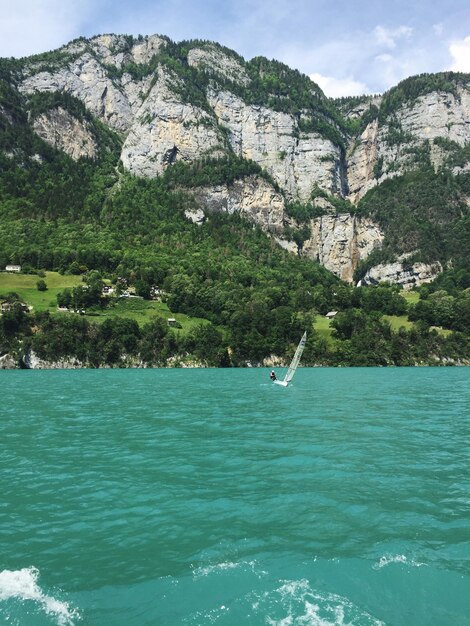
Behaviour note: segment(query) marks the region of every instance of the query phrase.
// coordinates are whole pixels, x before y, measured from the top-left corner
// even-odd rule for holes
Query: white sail
[[[295,373],[299,363],[306,343],[307,334],[305,331],[298,345],[293,358],[291,362],[284,380],[280,381],[276,380],[274,382],[282,386],[287,386],[292,379]]]

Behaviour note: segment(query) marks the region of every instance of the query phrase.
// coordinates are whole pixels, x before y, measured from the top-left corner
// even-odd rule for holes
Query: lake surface
[[[272,385],[265,369],[215,370],[0,371],[0,625],[173,626],[300,626],[324,625],[470,626],[470,368],[336,369],[300,369],[288,389]]]

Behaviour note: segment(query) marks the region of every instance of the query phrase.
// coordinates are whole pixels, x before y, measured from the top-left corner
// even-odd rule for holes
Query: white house
[[[17,272],[17,273],[21,272],[21,265],[9,264],[5,266],[5,271],[10,272]]]

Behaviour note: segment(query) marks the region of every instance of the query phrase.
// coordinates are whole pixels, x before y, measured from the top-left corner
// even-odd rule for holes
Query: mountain
[[[318,260],[345,281],[352,281],[356,268],[382,246],[387,252],[375,267],[367,267],[366,279],[405,283],[431,279],[454,257],[448,231],[456,226],[468,202],[467,178],[470,171],[470,75],[451,73],[419,76],[407,79],[382,96],[330,101],[310,79],[278,62],[256,57],[248,62],[234,52],[212,42],[192,41],[176,44],[162,36],[140,37],[105,35],[88,40],[79,39],[54,52],[10,62],[15,87],[23,98],[35,132],[52,146],[62,150],[75,159],[97,157],[97,134],[76,108],[56,98],[38,100],[38,95],[66,94],[84,105],[87,113],[113,131],[122,141],[119,158],[124,170],[139,176],[156,177],[174,163],[194,164],[206,159],[222,159],[230,155],[257,163],[270,178],[261,184],[259,175],[249,176],[235,186],[197,184],[196,196],[203,210],[240,210],[267,231],[274,232],[288,249],[297,249],[293,241],[286,241],[283,224],[299,228],[299,214],[309,233],[301,243],[301,253]],[[444,206],[428,207],[417,216],[412,198],[401,210],[414,234],[395,237],[395,220],[384,207],[389,191],[377,192],[385,183],[400,178],[393,188],[407,186],[406,177],[422,171],[425,189],[429,180],[444,176],[463,182],[446,197]],[[440,242],[431,255],[414,224],[424,220]],[[372,199],[363,200],[373,190]]]
[[[340,304],[340,283],[374,285],[384,281],[410,288],[455,273],[459,290],[466,287],[470,263],[470,75],[449,72],[408,78],[383,95],[331,100],[306,76],[276,61],[259,57],[247,61],[233,51],[212,42],[194,40],[176,43],[163,36],[100,35],[91,39],[80,38],[55,51],[23,59],[0,59],[0,266],[13,262],[51,270],[94,269],[166,286],[173,309],[210,319],[214,324],[229,325],[233,335],[242,304],[256,301],[258,325],[251,335],[242,332],[243,322],[236,338],[245,359],[263,334],[264,345],[253,358],[262,358],[270,341],[282,351],[298,330],[294,325],[283,339],[264,337],[263,325],[276,309],[275,327],[280,329],[284,305],[299,311],[325,311]]]

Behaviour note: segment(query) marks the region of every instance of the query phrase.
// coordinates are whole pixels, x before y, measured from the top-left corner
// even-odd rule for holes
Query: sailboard
[[[298,345],[293,358],[290,364],[286,375],[282,381],[277,379],[273,381],[274,383],[282,386],[287,387],[290,382],[294,376],[301,358],[306,342],[307,332],[305,331]]]

